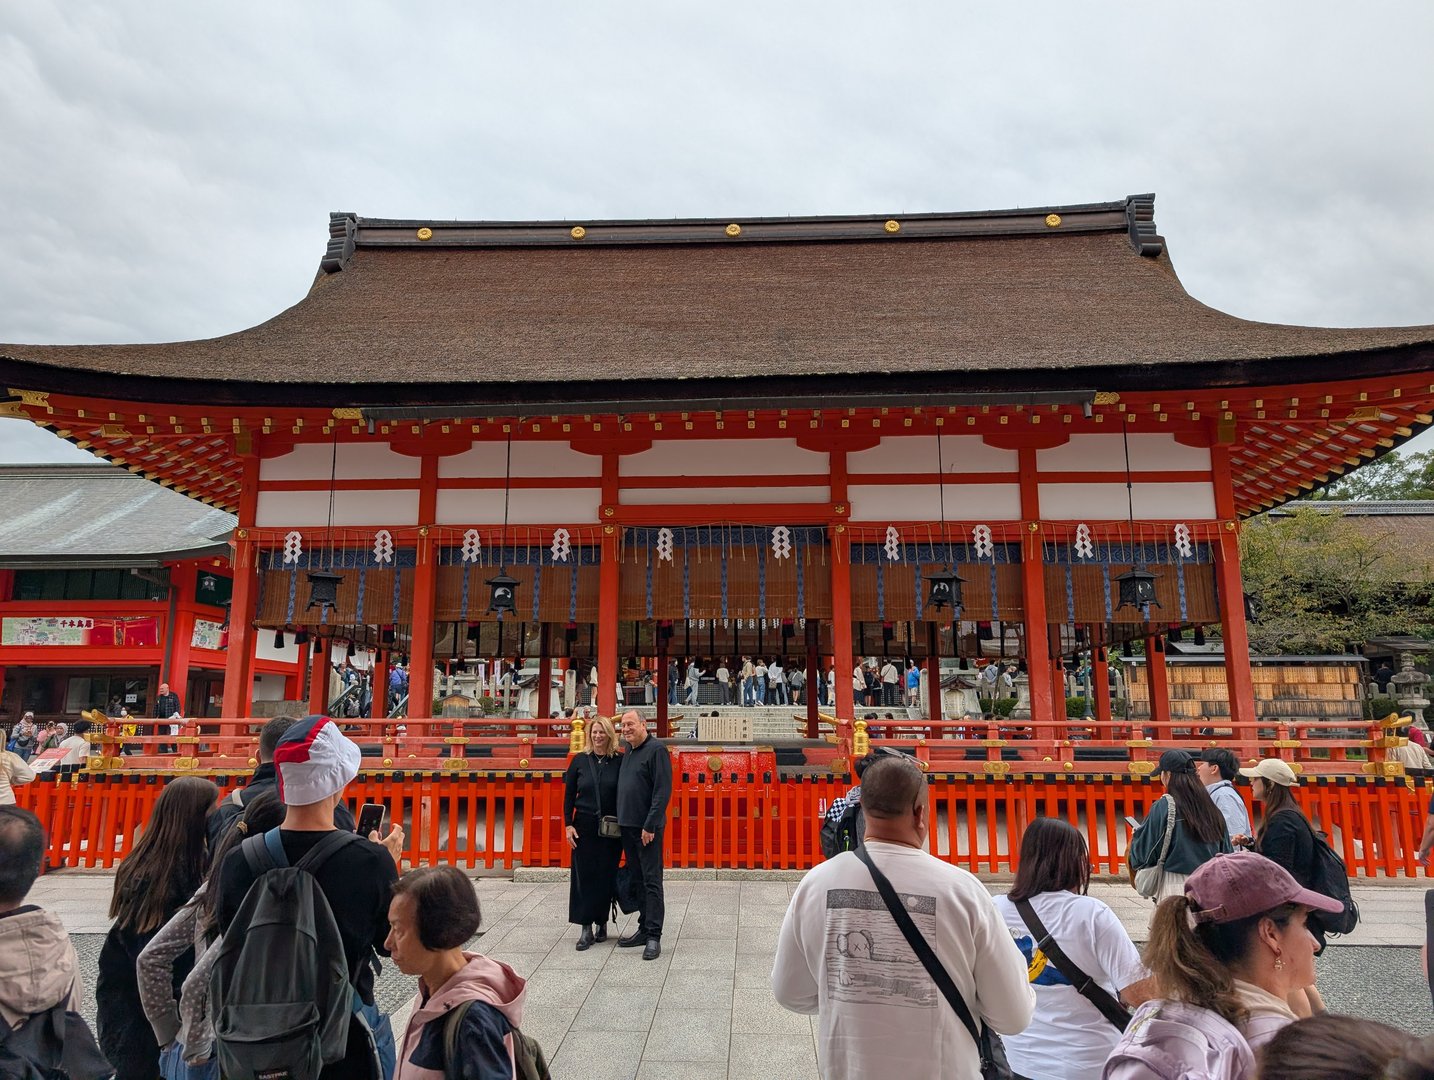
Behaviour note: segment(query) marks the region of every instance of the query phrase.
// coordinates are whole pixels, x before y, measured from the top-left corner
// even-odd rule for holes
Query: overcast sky
[[[954,211],[1108,200],[1154,190],[1157,222],[1187,289],[1205,303],[1252,320],[1344,326],[1434,323],[1434,3],[1407,2],[1113,3],[678,3],[274,3],[203,5],[165,0],[0,0],[0,341],[46,343],[161,341],[218,335],[257,324],[303,297],[326,245],[328,211],[417,218],[594,218]],[[0,462],[88,456],[23,422],[0,421]]]

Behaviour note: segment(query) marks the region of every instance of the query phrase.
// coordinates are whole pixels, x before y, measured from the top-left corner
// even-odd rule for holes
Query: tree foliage
[[[1391,452],[1341,477],[1322,490],[1311,494],[1309,498],[1317,500],[1434,500],[1434,452],[1403,454]]]
[[[1359,528],[1340,514],[1307,507],[1285,516],[1255,518],[1241,534],[1242,566],[1246,590],[1258,600],[1258,618],[1249,625],[1252,652],[1265,655],[1338,653],[1352,649],[1371,637],[1392,634],[1434,635],[1434,613],[1429,606],[1429,581],[1410,579],[1409,563],[1401,559],[1388,539]]]

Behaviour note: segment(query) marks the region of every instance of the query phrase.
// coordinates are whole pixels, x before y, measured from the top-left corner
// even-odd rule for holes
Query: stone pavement
[[[517,881],[492,876],[474,879],[484,912],[484,929],[475,947],[510,964],[530,981],[525,1029],[546,1048],[556,1078],[671,1080],[710,1078],[799,1080],[816,1077],[815,1019],[785,1012],[773,999],[768,985],[777,932],[797,876],[669,871],[667,920],[662,958],[646,963],[637,949],[615,949],[612,931],[608,942],[581,953],[572,948],[577,931],[566,923],[567,884],[549,872],[520,870]],[[1422,1033],[1430,1030],[1430,997],[1422,980],[1417,947],[1423,940],[1423,883],[1356,888],[1365,923],[1320,959],[1321,984],[1332,1009],[1385,1019]],[[42,877],[30,899],[59,913],[76,938],[90,994],[113,875],[69,870]],[[1137,940],[1143,939],[1151,907],[1124,884],[1101,883],[1091,890],[1111,905]],[[387,965],[377,991],[385,1009],[404,1012],[414,984]],[[623,917],[624,931],[635,917]]]

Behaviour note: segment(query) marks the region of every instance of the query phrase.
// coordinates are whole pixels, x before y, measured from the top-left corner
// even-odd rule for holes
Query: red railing
[[[807,764],[828,765],[862,747],[863,724],[870,741],[907,748],[936,770],[981,774],[992,772],[991,765],[1058,775],[1074,772],[1118,775],[1150,770],[1164,749],[1223,746],[1244,762],[1270,755],[1289,761],[1308,774],[1379,775],[1395,779],[1403,770],[1388,765],[1389,750],[1404,741],[1390,730],[1392,719],[1354,724],[1341,721],[1256,721],[1240,723],[1215,718],[1161,722],[1001,720],[989,723],[969,720],[926,721],[905,719],[834,723],[824,718],[831,743],[809,743],[802,749]],[[566,756],[571,729],[568,720],[485,718],[402,722],[343,718],[335,721],[366,750],[365,768],[394,770],[547,769]],[[175,735],[166,721],[130,721],[140,732],[126,735],[115,721],[90,736],[96,752],[89,768],[104,772],[215,771],[248,769],[255,756],[262,719],[187,720]]]
[[[470,868],[563,867],[570,853],[563,837],[561,774],[499,770],[480,772],[364,774],[346,790],[350,805],[378,802],[407,830],[406,858],[414,866],[442,862]],[[1088,838],[1093,865],[1099,873],[1123,874],[1128,815],[1141,819],[1162,791],[1158,783],[1134,776],[1011,774],[986,777],[935,771],[929,780],[933,827],[928,847],[937,857],[976,872],[1013,872],[1022,829],[1037,816],[1058,816],[1070,821]],[[676,867],[805,869],[820,861],[818,838],[821,813],[850,784],[842,779],[761,772],[695,772],[678,756],[666,843],[666,864]],[[1353,876],[1418,876],[1416,855],[1429,793],[1423,778],[1309,777],[1296,793],[1308,815],[1329,834]],[[67,778],[45,778],[16,790],[20,802],[38,813],[47,829],[50,867],[112,867],[129,852],[167,779],[156,775],[79,773]],[[213,775],[223,790],[244,782],[243,772]]]

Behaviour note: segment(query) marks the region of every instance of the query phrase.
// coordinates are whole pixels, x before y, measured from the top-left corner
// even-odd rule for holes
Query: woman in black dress
[[[615,890],[616,874],[622,851],[621,838],[600,836],[600,819],[610,816],[615,826],[619,761],[616,732],[610,719],[596,716],[588,724],[588,750],[573,756],[565,775],[564,819],[567,843],[573,850],[570,880],[569,921],[582,927],[576,947],[580,951],[607,939],[607,923]]]

